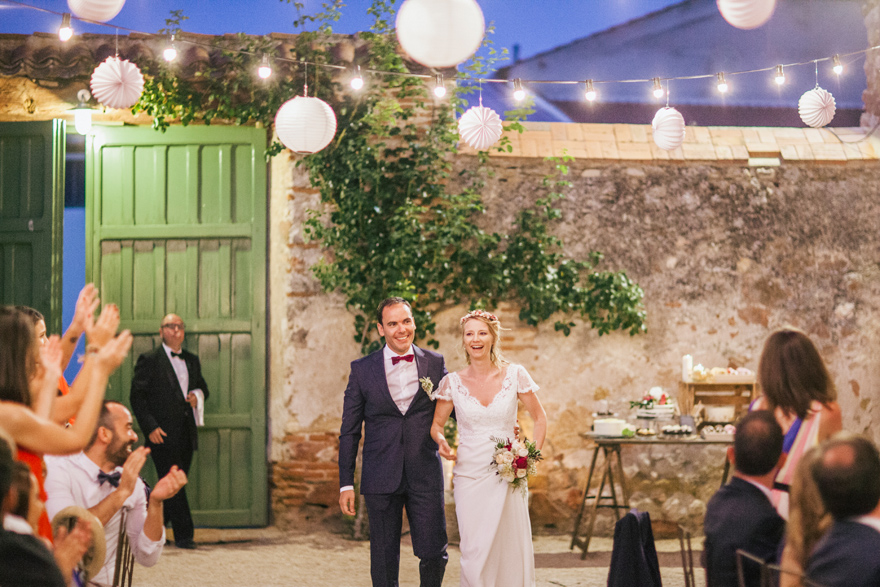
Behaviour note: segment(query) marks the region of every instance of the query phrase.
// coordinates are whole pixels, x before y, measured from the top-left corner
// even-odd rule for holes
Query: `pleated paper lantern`
[[[68,0],[68,5],[72,13],[80,18],[100,22],[106,22],[114,18],[121,10],[126,0]]]
[[[811,127],[816,128],[823,127],[830,123],[834,116],[836,111],[836,105],[833,97],[829,92],[819,87],[817,87],[812,90],[805,92],[799,100],[798,109],[800,117],[804,123]]]
[[[276,132],[281,142],[288,148],[297,153],[314,153],[323,149],[330,143],[336,132],[337,122],[335,114],[330,106],[320,98],[297,96],[283,104],[276,114],[275,121]]]
[[[485,30],[485,23],[482,11],[475,0],[406,0],[399,9],[396,21],[396,32],[399,43],[410,57],[425,66],[438,68],[453,67],[463,62],[476,52],[482,41]]]
[[[665,107],[658,110],[652,122],[652,132],[654,141],[657,146],[664,150],[672,150],[678,147],[682,144],[685,137],[685,122],[682,115],[675,109],[670,107]]]
[[[501,136],[503,128],[500,116],[492,109],[479,105],[471,108],[463,114],[458,123],[460,137],[469,145],[478,150],[485,150],[496,142]]]
[[[717,4],[721,14],[728,23],[735,27],[742,29],[753,29],[761,26],[767,22],[774,12],[776,0],[717,0]]]
[[[143,75],[136,65],[126,60],[121,60],[117,57],[111,56],[98,66],[92,74],[90,86],[95,99],[109,108],[129,108],[137,102],[142,94],[144,83]]]

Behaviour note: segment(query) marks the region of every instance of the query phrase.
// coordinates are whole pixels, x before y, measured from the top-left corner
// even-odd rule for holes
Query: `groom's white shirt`
[[[402,414],[405,414],[413,399],[418,391],[418,368],[414,357],[412,361],[399,361],[395,366],[392,361],[393,357],[399,356],[386,345],[383,349],[383,357],[386,380],[391,397]],[[345,486],[340,489],[340,493],[349,490],[353,490],[353,486]],[[402,356],[414,353],[412,344],[409,349]]]

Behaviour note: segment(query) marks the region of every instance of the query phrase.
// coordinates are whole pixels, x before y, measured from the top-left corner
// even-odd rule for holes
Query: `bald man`
[[[131,386],[130,401],[134,414],[145,437],[159,478],[164,478],[175,465],[188,475],[194,451],[198,449],[197,416],[209,394],[208,386],[203,378],[198,357],[182,348],[185,335],[185,324],[179,316],[170,313],[161,321],[160,334],[163,344],[152,351],[142,354],[137,361]],[[164,516],[171,524],[177,548],[195,549],[193,522],[184,487],[173,497],[164,502]]]

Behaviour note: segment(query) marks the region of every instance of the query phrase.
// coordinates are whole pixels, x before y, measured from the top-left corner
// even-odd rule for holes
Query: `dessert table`
[[[653,446],[686,445],[700,446],[713,445],[732,445],[733,438],[706,440],[697,435],[663,435],[633,438],[596,436],[592,433],[580,433],[581,437],[593,441],[595,445],[583,495],[575,521],[570,548],[579,547],[582,551],[581,559],[585,559],[594,527],[598,508],[613,508],[616,519],[620,520],[620,510],[629,510],[629,495],[623,470],[621,452],[622,446]],[[591,487],[600,449],[603,453],[604,462],[602,466],[602,475],[596,492],[591,495]],[[729,462],[725,457],[721,486],[726,483],[729,472]],[[587,517],[586,529],[582,532],[581,528],[588,501],[592,500]],[[620,488],[622,501],[618,500],[617,491],[615,487],[615,475]],[[607,483],[611,495],[602,495]]]

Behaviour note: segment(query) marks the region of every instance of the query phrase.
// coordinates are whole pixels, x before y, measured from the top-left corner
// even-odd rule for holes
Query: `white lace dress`
[[[500,391],[486,407],[469,393],[457,373],[450,373],[439,383],[437,399],[453,402],[459,431],[459,442],[454,470],[454,496],[461,540],[461,586],[466,587],[535,586],[534,560],[527,494],[513,489],[491,467],[495,444],[491,438],[512,438],[516,421],[518,394],[533,393],[539,389],[526,370],[521,365],[509,364]]]

